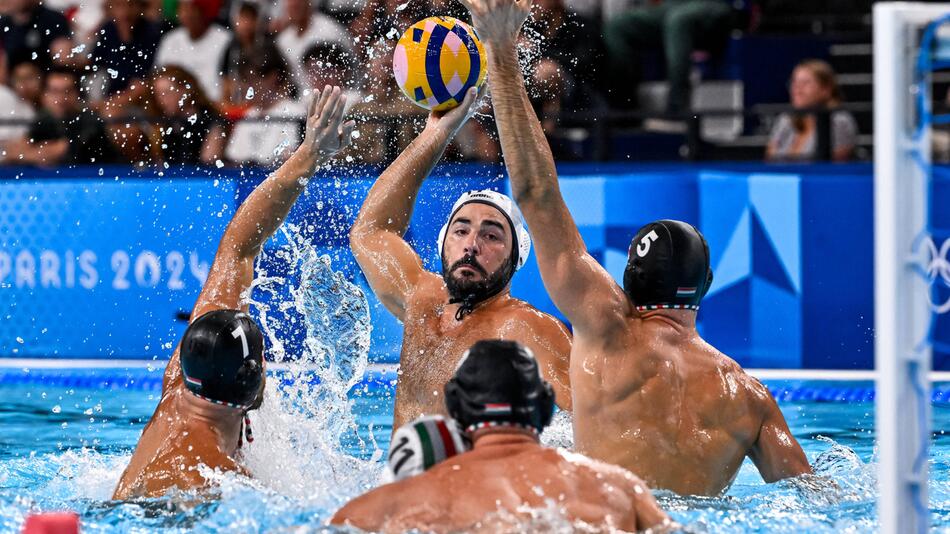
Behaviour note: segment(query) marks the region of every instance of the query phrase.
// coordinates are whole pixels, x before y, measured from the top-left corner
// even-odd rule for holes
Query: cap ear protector
[[[388,456],[386,481],[397,481],[423,473],[438,463],[466,451],[469,447],[457,422],[439,415],[426,415],[400,427],[393,435]]]
[[[489,190],[467,191],[456,201],[445,224],[441,228],[437,241],[438,252],[442,258],[444,250],[444,243],[449,226],[457,213],[464,205],[471,203],[483,203],[498,209],[506,218],[512,233],[513,244],[512,251],[514,271],[519,270],[526,262],[531,250],[531,240],[526,223],[520,210],[512,199],[504,194]]]
[[[640,310],[667,309],[686,309],[697,310],[702,299],[708,292],[713,281],[708,244],[698,229],[684,222],[671,220],[662,220],[647,224],[641,228],[631,242],[628,254],[628,263],[624,273],[624,291]]]
[[[484,340],[478,342],[465,353],[454,376],[445,386],[445,399],[448,412],[467,431],[472,431],[480,424],[510,424],[532,428],[539,432],[549,425],[552,419],[555,405],[555,396],[552,386],[541,378],[537,362],[529,349],[515,342],[498,340]]]
[[[183,336],[179,352],[180,363],[186,388],[195,395],[211,402],[243,409],[250,409],[254,407],[264,383],[263,350],[263,335],[255,322],[248,314],[238,310],[216,310],[203,315],[192,322]]]

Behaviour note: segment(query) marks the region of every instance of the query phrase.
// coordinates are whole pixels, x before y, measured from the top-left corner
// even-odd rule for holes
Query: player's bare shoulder
[[[434,273],[426,271],[420,277],[416,286],[412,292],[407,302],[407,311],[414,310],[429,310],[439,306],[445,305],[448,301],[448,293],[443,278]]]

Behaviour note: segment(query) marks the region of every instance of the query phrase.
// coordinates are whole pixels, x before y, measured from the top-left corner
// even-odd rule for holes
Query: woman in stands
[[[156,143],[161,149],[161,161],[170,165],[210,165],[223,158],[225,143],[226,123],[205,95],[195,77],[187,71],[177,66],[165,66],[158,69],[152,80],[153,98],[150,111],[157,116]]]
[[[831,158],[835,161],[847,161],[853,157],[858,135],[856,120],[848,111],[837,109],[842,101],[842,95],[834,72],[830,65],[821,60],[805,60],[794,69],[789,87],[791,105],[798,111],[780,114],[771,132],[765,158],[770,161],[813,160],[817,158],[817,132],[818,122],[815,111],[830,110],[830,134]]]

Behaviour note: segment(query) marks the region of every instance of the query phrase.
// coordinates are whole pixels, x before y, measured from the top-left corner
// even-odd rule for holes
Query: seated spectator
[[[446,409],[473,443],[470,450],[443,460],[422,473],[378,488],[349,502],[332,517],[331,524],[378,532],[434,531],[439,532],[529,532],[539,527],[530,523],[532,511],[551,506],[585,532],[639,531],[654,527],[667,530],[673,526],[644,483],[627,470],[575,454],[567,454],[540,444],[539,433],[551,423],[555,397],[550,385],[541,378],[535,357],[521,345],[510,341],[486,340],[477,342],[463,357],[453,377],[444,387]]]
[[[698,48],[719,48],[726,43],[732,27],[732,4],[725,0],[660,0],[659,2],[627,10],[608,22],[603,30],[608,56],[608,70],[610,85],[609,98],[612,105],[619,107],[632,107],[636,105],[636,86],[639,80],[638,59],[643,52],[650,50],[662,51],[665,57],[666,73],[669,83],[667,111],[672,118],[680,118],[691,109],[691,87],[690,83],[691,53]]]
[[[107,8],[109,17],[99,30],[91,56],[91,63],[99,73],[106,73],[104,92],[105,96],[110,97],[130,89],[138,94],[146,94],[145,82],[148,78],[155,60],[155,56],[161,37],[160,27],[157,23],[146,20],[142,14],[146,5],[143,0],[109,0]]]
[[[37,64],[29,62],[23,62],[13,68],[10,81],[10,85],[21,101],[27,104],[35,111],[42,107],[42,101],[43,89],[45,82],[43,71],[41,71]]]
[[[4,85],[0,85],[0,121],[22,121],[22,124],[10,124],[6,125],[0,124],[0,161],[5,157],[6,147],[10,142],[24,137],[27,133],[29,125],[35,117],[34,107],[20,99],[12,89]]]
[[[153,77],[152,88],[153,112],[157,114],[158,132],[156,142],[161,149],[161,159],[165,164],[185,165],[214,164],[222,157],[225,140],[225,129],[222,119],[204,93],[202,87],[191,73],[179,67],[169,66],[159,69]]]
[[[116,162],[117,153],[108,138],[103,121],[96,113],[85,106],[80,98],[80,91],[77,73],[66,70],[54,70],[48,74],[43,94],[43,109],[37,116],[26,137],[10,143],[5,159],[7,163],[51,166],[77,164],[104,164]]]
[[[43,72],[47,72],[56,64],[61,64],[66,58],[62,56],[62,51],[68,51],[71,47],[71,33],[67,19],[60,13],[42,6],[40,0],[8,0],[8,9],[4,15],[0,15],[0,45],[5,51],[8,73],[19,64],[26,62],[35,63]],[[59,52],[60,58],[53,58]]]
[[[305,74],[307,88],[322,91],[326,85],[343,87],[347,110],[362,99],[362,94],[355,87],[355,78],[353,74],[355,70],[356,60],[351,52],[335,43],[317,43],[307,49],[301,60],[301,66]]]
[[[317,43],[335,43],[348,50],[353,50],[353,39],[344,27],[333,19],[322,13],[313,9],[310,0],[285,0],[285,12],[282,23],[285,27],[278,33],[276,42],[286,61],[291,66],[294,81],[298,88],[306,87],[306,77],[301,66],[304,53],[313,45]]]
[[[538,12],[526,22],[524,33],[532,46],[536,47],[536,62],[533,75],[535,85],[545,87],[559,85],[560,91],[541,95],[544,100],[557,100],[558,111],[562,105],[570,110],[591,108],[601,103],[602,67],[606,54],[601,35],[595,22],[568,11],[563,0],[537,0]]]
[[[168,33],[163,37],[159,46],[155,62],[156,66],[174,65],[189,71],[200,83],[202,92],[215,102],[221,100],[222,92],[220,68],[226,48],[231,38],[231,32],[213,22],[220,4],[214,0],[179,0],[177,10],[180,27]]]
[[[223,76],[223,89],[222,108],[237,115],[241,115],[248,106],[246,101],[247,89],[251,87],[250,81],[242,76],[243,70],[252,63],[255,56],[260,53],[260,43],[263,35],[260,17],[260,6],[252,1],[242,1],[235,12],[232,22],[233,36],[225,51],[220,69]]]
[[[816,156],[817,121],[815,114],[808,111],[821,110],[833,110],[842,103],[842,95],[834,72],[830,65],[821,60],[805,60],[794,69],[790,83],[790,95],[791,105],[801,113],[784,113],[780,115],[772,130],[766,152],[766,159],[771,161],[784,160],[813,160]],[[831,157],[835,161],[846,161],[852,158],[857,142],[857,123],[853,116],[845,110],[836,110],[831,113],[830,122]]]
[[[252,64],[243,69],[243,78],[252,80],[253,96],[250,100],[253,104],[243,120],[236,124],[230,137],[225,154],[229,161],[239,164],[248,163],[265,166],[283,162],[302,139],[301,123],[306,117],[305,103],[292,100],[293,87],[290,71],[279,51],[272,47],[264,48]]]

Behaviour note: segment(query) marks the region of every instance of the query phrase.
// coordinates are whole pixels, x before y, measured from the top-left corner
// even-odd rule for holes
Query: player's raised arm
[[[387,309],[401,320],[404,314],[407,300],[425,272],[418,256],[403,238],[411,217],[416,198],[423,181],[438,162],[450,141],[470,116],[475,112],[476,90],[472,88],[460,105],[446,112],[432,112],[422,132],[379,177],[369,192],[350,234],[350,244],[356,258],[374,292]]]
[[[554,160],[540,123],[529,101],[517,55],[516,43],[522,26],[531,9],[531,0],[460,0],[470,11],[475,29],[485,44],[488,57],[488,75],[495,117],[506,165],[515,199],[525,216],[533,234],[539,266],[544,283],[555,304],[573,324],[584,327],[603,325],[605,309],[623,310],[627,302],[621,290],[606,271],[590,256],[559,190]],[[597,299],[587,297],[597,293]]]
[[[352,121],[343,124],[345,99],[340,88],[328,86],[315,94],[308,111],[305,139],[290,158],[259,185],[240,206],[228,226],[221,240],[212,266],[191,315],[192,320],[217,309],[235,309],[246,310],[248,306],[242,297],[252,283],[254,276],[254,262],[263,245],[282,224],[291,208],[320,164],[348,145],[354,125]],[[177,353],[169,363],[165,376],[166,388],[171,378],[178,376]]]

